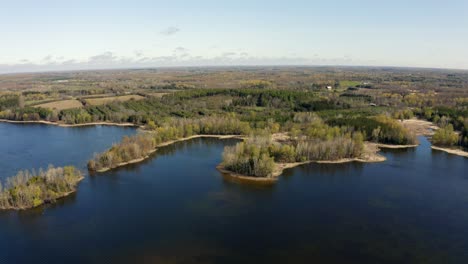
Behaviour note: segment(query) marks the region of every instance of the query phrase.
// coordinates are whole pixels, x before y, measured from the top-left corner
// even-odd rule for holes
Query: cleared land
[[[413,132],[417,135],[431,136],[433,135],[435,130],[439,129],[438,127],[431,122],[423,120],[415,119],[410,119],[406,120],[403,120],[402,123],[403,126]]]
[[[119,101],[121,102],[131,100],[140,100],[144,98],[146,98],[145,97],[138,95],[126,95],[122,96],[105,97],[99,98],[93,98],[85,99],[88,104],[91,105],[101,105],[109,103],[115,101]]]
[[[156,92],[152,93],[148,93],[148,95],[153,97],[160,98],[164,96],[165,95],[169,94],[171,93],[159,92]]]
[[[75,99],[70,99],[72,100],[64,100],[52,102],[36,105],[34,106],[36,107],[49,108],[51,109],[62,110],[74,108],[79,108],[83,107],[82,103],[79,101]]]

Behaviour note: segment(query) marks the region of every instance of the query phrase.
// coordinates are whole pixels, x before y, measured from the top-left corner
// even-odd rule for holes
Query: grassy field
[[[347,81],[340,81],[340,87],[343,88],[354,87],[362,83],[358,81],[349,81],[345,80]]]
[[[161,92],[156,92],[152,93],[147,93],[147,95],[158,98],[164,97],[163,96],[171,93]]]
[[[61,110],[75,108],[79,108],[83,107],[82,103],[80,101],[73,99],[69,100],[64,100],[51,102],[37,105],[35,105],[35,107],[39,107],[46,108],[55,109],[60,111]]]
[[[114,101],[121,101],[136,100],[140,100],[144,98],[143,96],[137,95],[127,95],[123,96],[115,96],[109,97],[95,98],[91,98],[85,99],[88,104],[91,105],[101,105]]]

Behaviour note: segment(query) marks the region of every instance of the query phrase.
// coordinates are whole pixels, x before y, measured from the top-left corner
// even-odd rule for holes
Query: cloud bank
[[[311,58],[299,57],[263,57],[251,55],[246,52],[237,52],[231,51],[221,52],[218,56],[209,57],[199,56],[190,54],[190,50],[183,47],[178,47],[173,50],[172,54],[164,56],[150,56],[146,55],[141,51],[135,51],[132,56],[120,56],[110,51],[91,56],[84,60],[70,59],[49,55],[45,57],[39,62],[33,62],[26,60],[13,64],[0,64],[0,73],[36,72],[53,71],[88,70],[111,69],[136,68],[167,67],[176,67],[217,66],[253,66],[276,65],[375,65],[375,62],[365,61],[355,61],[351,58],[346,56],[328,59],[322,58],[316,55]]]

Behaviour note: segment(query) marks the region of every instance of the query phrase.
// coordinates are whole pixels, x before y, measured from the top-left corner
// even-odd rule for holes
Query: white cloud
[[[110,51],[105,52],[95,55],[83,60],[71,59],[67,59],[60,57],[47,56],[38,63],[34,63],[27,60],[23,60],[15,64],[0,64],[0,73],[30,72],[49,71],[91,70],[106,69],[139,68],[164,67],[191,66],[245,66],[280,65],[346,65],[351,66],[362,65],[387,66],[385,65],[377,65],[377,61],[367,61],[357,60],[349,56],[345,56],[333,58],[322,58],[318,54],[314,54],[311,58],[288,56],[276,57],[263,57],[251,55],[246,52],[226,52],[222,53],[218,56],[211,57],[201,56],[197,54],[191,55],[188,49],[183,47],[178,47],[173,50],[172,55],[162,56],[149,56],[140,51],[135,51],[132,56],[120,56]]]
[[[169,27],[161,31],[160,34],[167,36],[171,36],[177,34],[180,30],[180,28],[172,26],[173,27]]]
[[[117,62],[118,58],[111,52],[104,52],[104,53],[89,57],[88,62],[90,64],[111,64]]]

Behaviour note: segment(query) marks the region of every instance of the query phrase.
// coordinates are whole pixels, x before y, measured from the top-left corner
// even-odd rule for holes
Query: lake
[[[220,162],[224,146],[236,144],[237,140],[199,139],[178,143],[159,149],[152,158],[141,163],[85,178],[80,184],[77,192],[55,204],[20,212],[12,211],[0,212],[0,263],[44,262],[49,263],[111,262],[116,263],[140,262],[155,263],[444,263],[468,263],[468,159],[431,150],[429,141],[421,137],[421,145],[415,149],[383,151],[388,161],[381,163],[311,164],[286,170],[274,186],[241,185],[223,177],[214,167]],[[137,133],[134,128],[100,127],[63,128],[43,125],[0,124],[0,178],[11,176],[19,169],[45,167],[49,164],[60,166],[71,164],[85,171],[86,162],[94,153],[103,151],[123,136]]]

